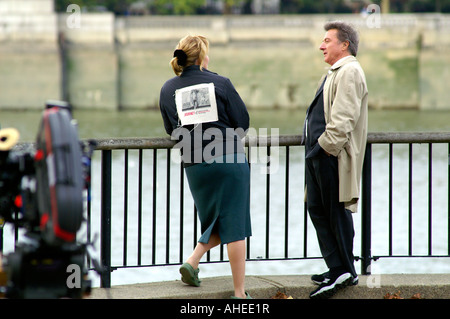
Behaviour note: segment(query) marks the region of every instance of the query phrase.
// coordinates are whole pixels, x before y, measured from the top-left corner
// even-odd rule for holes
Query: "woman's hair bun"
[[[187,61],[187,54],[182,50],[178,49],[174,51],[173,57],[176,57],[178,65],[184,67],[186,65]]]

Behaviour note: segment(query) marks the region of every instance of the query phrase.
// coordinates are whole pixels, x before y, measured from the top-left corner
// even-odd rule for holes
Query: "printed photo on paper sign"
[[[204,83],[179,89],[175,91],[175,96],[178,115],[182,125],[186,125],[203,123],[217,121],[218,119],[217,106],[215,96],[214,83]]]

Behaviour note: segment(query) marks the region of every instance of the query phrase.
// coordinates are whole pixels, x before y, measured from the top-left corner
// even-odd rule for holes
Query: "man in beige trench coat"
[[[306,200],[309,214],[316,230],[322,255],[329,270],[321,275],[313,275],[311,280],[320,286],[309,294],[311,298],[328,298],[334,295],[338,289],[359,282],[354,266],[353,245],[354,231],[352,213],[356,212],[359,197],[361,173],[367,139],[368,93],[365,75],[356,57],[359,40],[358,34],[352,26],[343,22],[330,22],[324,26],[326,33],[320,48],[324,56],[324,61],[332,66],[322,79],[313,101],[308,109],[304,125],[303,140],[305,147]]]

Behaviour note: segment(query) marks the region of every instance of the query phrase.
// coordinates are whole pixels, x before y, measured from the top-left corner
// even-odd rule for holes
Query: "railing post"
[[[372,146],[369,142],[366,147],[362,173],[362,205],[361,228],[361,275],[370,275],[371,255],[371,195],[372,173]]]
[[[111,190],[112,186],[111,179],[111,169],[112,165],[111,150],[103,150],[101,162],[102,167],[101,186],[101,260],[103,267],[103,272],[101,275],[101,288],[111,288]]]

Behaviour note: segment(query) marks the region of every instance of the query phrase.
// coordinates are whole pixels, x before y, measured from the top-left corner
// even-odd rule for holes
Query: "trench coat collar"
[[[355,56],[354,58],[353,54],[348,56],[344,57],[335,62],[331,67],[330,66],[329,73],[330,73],[338,69],[347,63],[355,61],[357,61]]]

